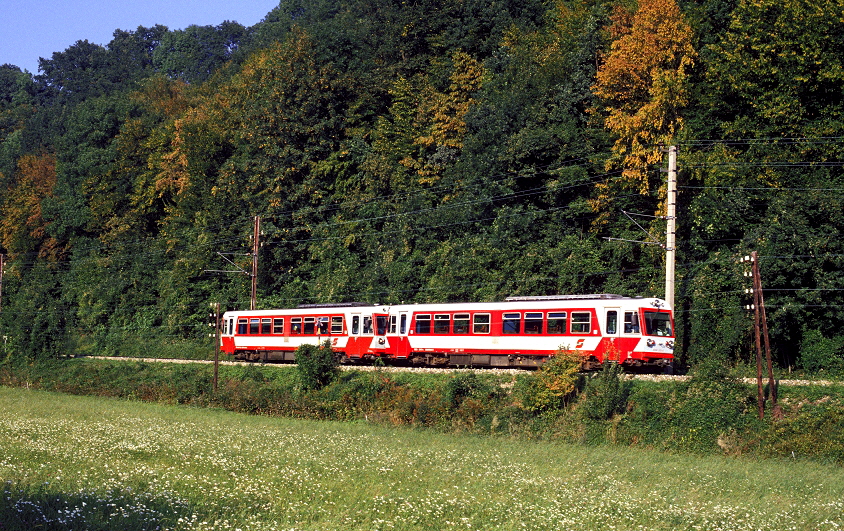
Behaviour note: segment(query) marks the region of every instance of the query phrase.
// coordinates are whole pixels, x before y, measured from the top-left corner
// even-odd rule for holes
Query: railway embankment
[[[351,421],[521,439],[550,439],[592,445],[615,445],[651,448],[667,452],[817,460],[844,464],[844,384],[834,381],[781,380],[778,389],[781,417],[774,418],[771,401],[766,401],[764,418],[758,418],[756,381],[734,378],[717,368],[702,368],[686,376],[638,375],[634,377],[604,372],[586,375],[564,370],[512,371],[439,370],[411,371],[380,367],[346,367],[328,384],[316,389],[305,386],[295,365],[220,364],[216,390],[211,365],[204,363],[165,363],[81,358],[30,363],[0,363],[0,384],[67,393],[102,396],[189,406],[220,408],[243,413],[301,418]]]

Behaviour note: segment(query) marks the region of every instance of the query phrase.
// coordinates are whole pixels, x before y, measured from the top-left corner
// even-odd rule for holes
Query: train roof
[[[614,294],[575,294],[573,295],[524,296],[507,297],[504,301],[482,302],[422,303],[398,304],[373,304],[357,302],[304,304],[297,308],[253,310],[242,310],[234,312],[244,315],[265,315],[269,312],[300,313],[319,313],[318,310],[337,310],[343,313],[367,308],[377,312],[400,311],[444,311],[514,309],[518,306],[527,309],[548,309],[558,307],[587,307],[595,304],[572,304],[579,302],[601,301],[603,306],[613,306],[615,302],[620,305],[629,306],[635,302],[637,307],[648,306],[660,309],[668,309],[666,302],[662,299],[651,297],[631,297]],[[317,310],[312,312],[307,310]]]

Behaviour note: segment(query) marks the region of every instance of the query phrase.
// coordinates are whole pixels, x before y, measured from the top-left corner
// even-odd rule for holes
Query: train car
[[[421,304],[384,306],[353,303],[338,305],[308,305],[294,309],[239,311],[226,312],[223,317],[221,349],[237,359],[269,361],[274,360],[293,361],[299,345],[328,343],[344,362],[366,362],[377,358],[416,365],[447,366],[538,367],[559,349],[582,352],[585,368],[594,368],[609,360],[628,366],[662,367],[672,363],[674,343],[672,312],[661,299],[597,294],[532,297],[512,297],[500,302]]]

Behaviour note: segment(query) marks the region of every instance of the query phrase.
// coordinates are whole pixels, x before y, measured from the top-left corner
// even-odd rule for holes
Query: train
[[[295,361],[296,350],[303,344],[329,344],[342,363],[386,362],[416,366],[447,367],[537,368],[561,349],[580,352],[584,369],[598,368],[608,361],[635,368],[666,368],[672,365],[675,336],[672,311],[662,299],[624,296],[612,294],[587,294],[582,295],[520,296],[507,298],[500,302],[485,302],[377,305],[361,303],[309,304],[289,309],[228,311],[223,314],[220,333],[220,350],[238,360],[259,361]]]

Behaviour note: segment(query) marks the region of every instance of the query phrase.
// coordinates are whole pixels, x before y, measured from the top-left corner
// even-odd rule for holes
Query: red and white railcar
[[[221,349],[237,359],[258,360],[294,360],[299,345],[329,342],[333,350],[351,362],[380,358],[429,365],[515,367],[539,366],[560,348],[582,352],[586,366],[598,365],[608,360],[628,365],[665,366],[673,360],[674,337],[672,312],[661,299],[624,297],[618,295],[599,294],[537,297],[512,297],[502,302],[395,305],[365,305],[359,304],[309,305],[294,309],[232,311],[224,313]]]

